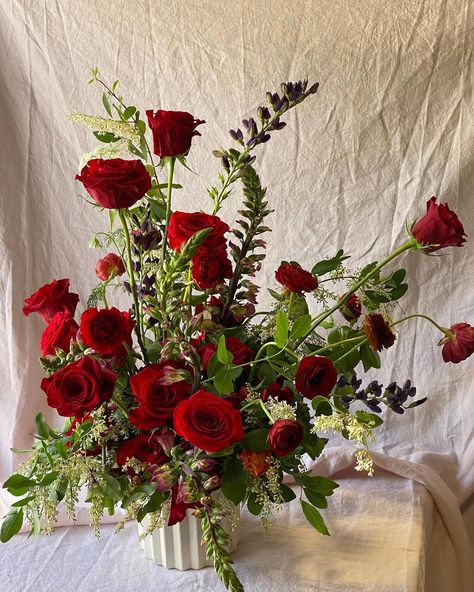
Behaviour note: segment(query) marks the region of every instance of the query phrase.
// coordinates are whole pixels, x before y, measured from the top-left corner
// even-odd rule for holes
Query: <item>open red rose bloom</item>
[[[303,513],[317,530],[327,532],[319,512],[338,483],[305,470],[303,456],[316,460],[334,431],[357,441],[356,470],[372,470],[368,448],[383,407],[402,415],[427,399],[414,399],[417,389],[406,379],[383,386],[371,376],[384,362],[385,349],[400,343],[404,322],[415,315],[428,320],[441,332],[442,360],[457,363],[474,354],[474,330],[466,321],[447,328],[416,312],[399,318],[396,305],[408,289],[405,270],[397,268],[394,259],[410,251],[432,251],[464,244],[464,228],[454,212],[430,199],[427,214],[412,227],[410,235],[392,254],[364,267],[347,268],[343,249],[313,261],[283,263],[269,274],[276,279],[259,310],[256,278],[265,258],[267,217],[278,202],[268,195],[253,164],[260,145],[284,127],[283,116],[318,90],[306,80],[282,84],[282,93],[266,93],[269,105],[258,108],[258,117],[243,120],[242,129],[230,130],[235,147],[214,151],[223,168],[216,185],[209,188],[210,208],[205,211],[173,211],[173,197],[181,189],[182,173],[202,121],[187,112],[146,110],[149,130],[135,107],[120,103],[109,93],[119,119],[108,121],[108,142],[122,139],[130,151],[124,158],[89,159],[77,178],[97,205],[112,211],[105,217],[113,226],[90,241],[93,246],[103,248],[95,268],[99,282],[88,298],[80,301],[67,279],[53,280],[25,299],[24,314],[38,313],[46,325],[40,338],[41,362],[47,375],[41,383],[45,403],[67,419],[63,430],[50,428],[41,413],[35,418],[38,444],[34,457],[22,466],[23,475],[13,475],[4,486],[26,497],[12,508],[16,527],[1,533],[4,541],[27,519],[37,531],[36,515],[49,531],[55,514],[46,509],[38,490],[46,482],[53,492],[49,500],[76,500],[81,488],[87,489],[96,528],[102,513],[120,507],[141,523],[149,513],[153,524],[174,524],[184,519],[189,509],[202,521],[210,554],[225,561],[224,546],[229,539],[220,522],[233,505],[246,504],[252,513],[268,517],[274,509],[297,496],[282,480],[289,476],[300,491]],[[244,201],[232,225],[221,218],[222,203],[241,187]],[[238,579],[227,561],[225,569],[236,591]],[[186,210],[187,200],[179,199],[179,207]],[[315,243],[308,253],[321,248]]]

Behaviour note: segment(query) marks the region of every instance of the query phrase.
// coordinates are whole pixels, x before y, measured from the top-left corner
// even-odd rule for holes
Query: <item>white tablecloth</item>
[[[248,592],[423,592],[425,577],[424,570],[426,549],[431,536],[433,521],[433,503],[424,485],[379,472],[376,478],[342,478],[341,486],[335,493],[325,514],[331,537],[322,537],[306,523],[296,499],[276,516],[269,534],[265,534],[258,519],[246,513],[242,517],[242,539],[234,556],[238,573]],[[135,523],[129,523],[124,531],[114,536],[114,525],[103,526],[101,541],[97,541],[87,526],[57,528],[53,536],[26,540],[26,535],[21,535],[0,548],[0,591],[5,592],[114,592],[157,591],[204,592],[224,590],[212,568],[183,572],[161,568],[145,558],[139,547]]]

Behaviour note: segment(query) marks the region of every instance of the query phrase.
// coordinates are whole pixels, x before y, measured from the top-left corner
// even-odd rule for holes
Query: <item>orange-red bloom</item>
[[[242,462],[244,468],[251,476],[258,477],[263,475],[269,470],[271,458],[272,457],[271,452],[268,451],[256,452],[248,450],[243,450],[239,457]]]
[[[370,313],[364,318],[363,325],[363,329],[372,348],[377,351],[381,351],[382,349],[391,347],[395,341],[395,335],[391,329],[389,324],[385,319],[381,313]]]

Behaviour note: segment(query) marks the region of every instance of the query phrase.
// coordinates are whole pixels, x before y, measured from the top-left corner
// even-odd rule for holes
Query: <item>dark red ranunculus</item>
[[[282,263],[275,273],[276,280],[290,291],[296,293],[310,292],[316,289],[318,285],[317,279],[309,272],[294,264]]]
[[[273,453],[280,457],[285,456],[291,453],[302,443],[304,435],[304,430],[303,426],[300,422],[290,419],[277,419],[270,429],[268,436],[268,442]]]
[[[40,347],[42,356],[55,355],[57,347],[58,348],[68,352],[70,348],[70,341],[75,338],[79,329],[78,325],[69,311],[63,311],[55,314],[48,325],[43,332],[40,339]]]
[[[125,267],[122,258],[118,255],[114,253],[110,253],[98,260],[95,268],[96,274],[99,279],[103,281],[107,281],[113,279],[114,277],[122,275],[125,271]]]
[[[136,458],[141,462],[153,465],[160,465],[167,462],[169,459],[165,453],[160,443],[157,432],[150,434],[140,434],[130,439],[121,442],[117,450],[116,460],[118,465],[122,466],[131,458]]]
[[[81,360],[71,363],[41,381],[41,387],[47,396],[47,402],[49,406],[56,409],[60,416],[81,418],[111,398],[116,380],[116,374],[103,366],[97,361],[85,355]]]
[[[277,382],[270,385],[264,389],[261,394],[261,399],[266,402],[270,397],[277,400],[277,401],[284,402],[290,405],[293,405],[295,401],[295,395],[291,388],[282,386]]]
[[[76,175],[76,179],[80,181],[91,196],[98,204],[104,208],[112,209],[129,208],[142,198],[151,187],[151,178],[141,160],[128,160],[117,158],[115,159],[91,159],[82,169],[80,175]]]
[[[92,348],[101,356],[123,356],[127,353],[124,344],[127,343],[130,347],[132,343],[131,333],[135,323],[130,317],[129,312],[121,312],[117,308],[113,307],[99,310],[96,308],[87,309],[81,316],[80,326],[81,338],[86,345]]]
[[[252,350],[238,338],[234,337],[226,337],[225,342],[226,348],[233,356],[232,365],[238,365],[245,364],[251,360],[254,354],[253,350]],[[197,350],[202,359],[203,364],[203,368],[207,371],[208,364],[211,357],[217,350],[217,345],[210,343],[201,347]]]
[[[183,363],[172,360],[157,363],[146,366],[130,378],[130,385],[135,398],[139,405],[137,409],[132,410],[129,415],[130,422],[142,430],[150,430],[164,425],[172,419],[175,407],[192,393],[192,385],[182,377],[186,368]]]
[[[208,289],[224,283],[225,279],[230,279],[232,276],[232,266],[230,261],[227,256],[225,248],[212,254],[204,255],[197,255],[192,258],[192,278],[201,289]]]
[[[374,312],[366,315],[363,322],[363,329],[367,337],[369,343],[372,348],[377,351],[382,351],[382,349],[391,347],[395,341],[396,337],[388,322],[381,313]]]
[[[340,311],[343,316],[347,321],[351,321],[356,320],[361,316],[362,308],[360,300],[356,294],[352,294],[341,308]]]
[[[45,284],[29,297],[25,299],[25,305],[23,308],[23,314],[28,315],[35,312],[39,314],[46,323],[49,323],[54,315],[58,312],[68,311],[73,315],[80,297],[77,294],[69,292],[70,279],[62,279],[60,280],[54,280],[49,284]]]
[[[227,402],[223,398],[203,390],[199,390],[187,400],[181,402],[176,408],[174,414],[174,428],[176,433],[195,446],[207,452],[218,452],[230,446],[243,438],[244,434],[241,416],[239,411],[235,410],[231,403]]]
[[[304,396],[311,399],[317,396],[328,396],[331,392],[335,385],[337,380],[337,371],[330,359],[320,356],[307,356],[301,360],[296,372],[295,383],[297,390]]]
[[[458,363],[466,359],[474,353],[474,327],[473,327],[466,323],[458,323],[453,325],[450,329],[453,333],[453,337],[446,337],[441,340],[440,344],[443,344],[442,353],[443,360],[446,362]]]
[[[154,153],[161,158],[169,157],[173,157],[187,153],[191,147],[192,137],[201,135],[195,128],[206,121],[196,119],[189,112],[159,110],[155,112],[152,110],[146,110],[149,126],[152,132],[154,145]]]
[[[168,240],[170,247],[174,250],[180,251],[183,245],[195,234],[200,231],[211,227],[212,229],[198,249],[199,253],[207,253],[215,249],[222,250],[225,246],[225,241],[224,234],[229,230],[229,226],[218,217],[199,212],[190,213],[178,211],[171,214],[168,230]]]
[[[412,227],[412,233],[420,245],[432,245],[423,250],[427,252],[432,252],[448,246],[455,246],[460,247],[465,241],[465,232],[462,224],[455,213],[451,211],[447,204],[436,204],[436,197],[432,197],[427,203],[427,213]]]

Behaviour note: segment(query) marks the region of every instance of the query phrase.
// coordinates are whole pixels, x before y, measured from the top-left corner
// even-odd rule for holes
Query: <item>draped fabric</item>
[[[256,167],[267,187],[272,209],[267,257],[257,283],[272,287],[274,270],[282,259],[296,259],[306,268],[342,248],[353,256],[349,263],[356,268],[382,257],[406,239],[405,225],[424,212],[426,201],[434,194],[458,213],[469,236],[474,234],[473,184],[474,116],[472,92],[474,4],[468,0],[405,0],[401,2],[330,0],[245,0],[233,3],[205,0],[116,0],[112,2],[59,0],[2,0],[0,7],[0,243],[1,305],[0,476],[2,482],[19,461],[8,448],[29,448],[38,409],[53,423],[57,420],[39,387],[41,371],[37,362],[42,320],[21,315],[23,298],[51,279],[68,277],[83,306],[95,282],[94,265],[100,253],[86,248],[90,237],[108,223],[107,217],[85,203],[75,178],[81,154],[97,147],[92,135],[64,118],[69,111],[101,112],[100,88],[86,84],[95,65],[108,80],[120,79],[119,89],[128,102],[140,108],[185,110],[208,123],[200,127],[202,137],[194,139],[188,162],[196,175],[180,166],[177,179],[185,188],[175,192],[175,208],[190,212],[211,205],[205,189],[215,180],[221,166],[210,151],[231,143],[227,132],[263,104],[266,90],[276,91],[281,81],[308,78],[321,84],[319,92],[286,116],[287,127],[258,149]],[[469,499],[474,489],[473,397],[474,385],[473,358],[459,365],[443,364],[436,329],[421,319],[403,325],[394,347],[383,353],[382,380],[403,382],[409,376],[428,402],[402,417],[387,412],[375,448],[379,465],[404,478],[422,482],[435,500],[438,551],[444,548],[445,573],[460,580],[466,573],[467,540],[458,507]],[[474,243],[469,240],[463,248],[446,250],[443,257],[427,257],[415,252],[403,257],[410,289],[394,315],[421,311],[433,316],[445,327],[457,322],[474,322]],[[345,465],[350,444],[339,442],[325,454],[332,473]],[[225,204],[221,214],[229,224],[235,219],[240,197],[237,189]],[[435,553],[431,569],[442,570],[443,563]],[[0,510],[6,511],[9,499],[2,491]],[[261,290],[260,306],[270,303],[266,290]]]

